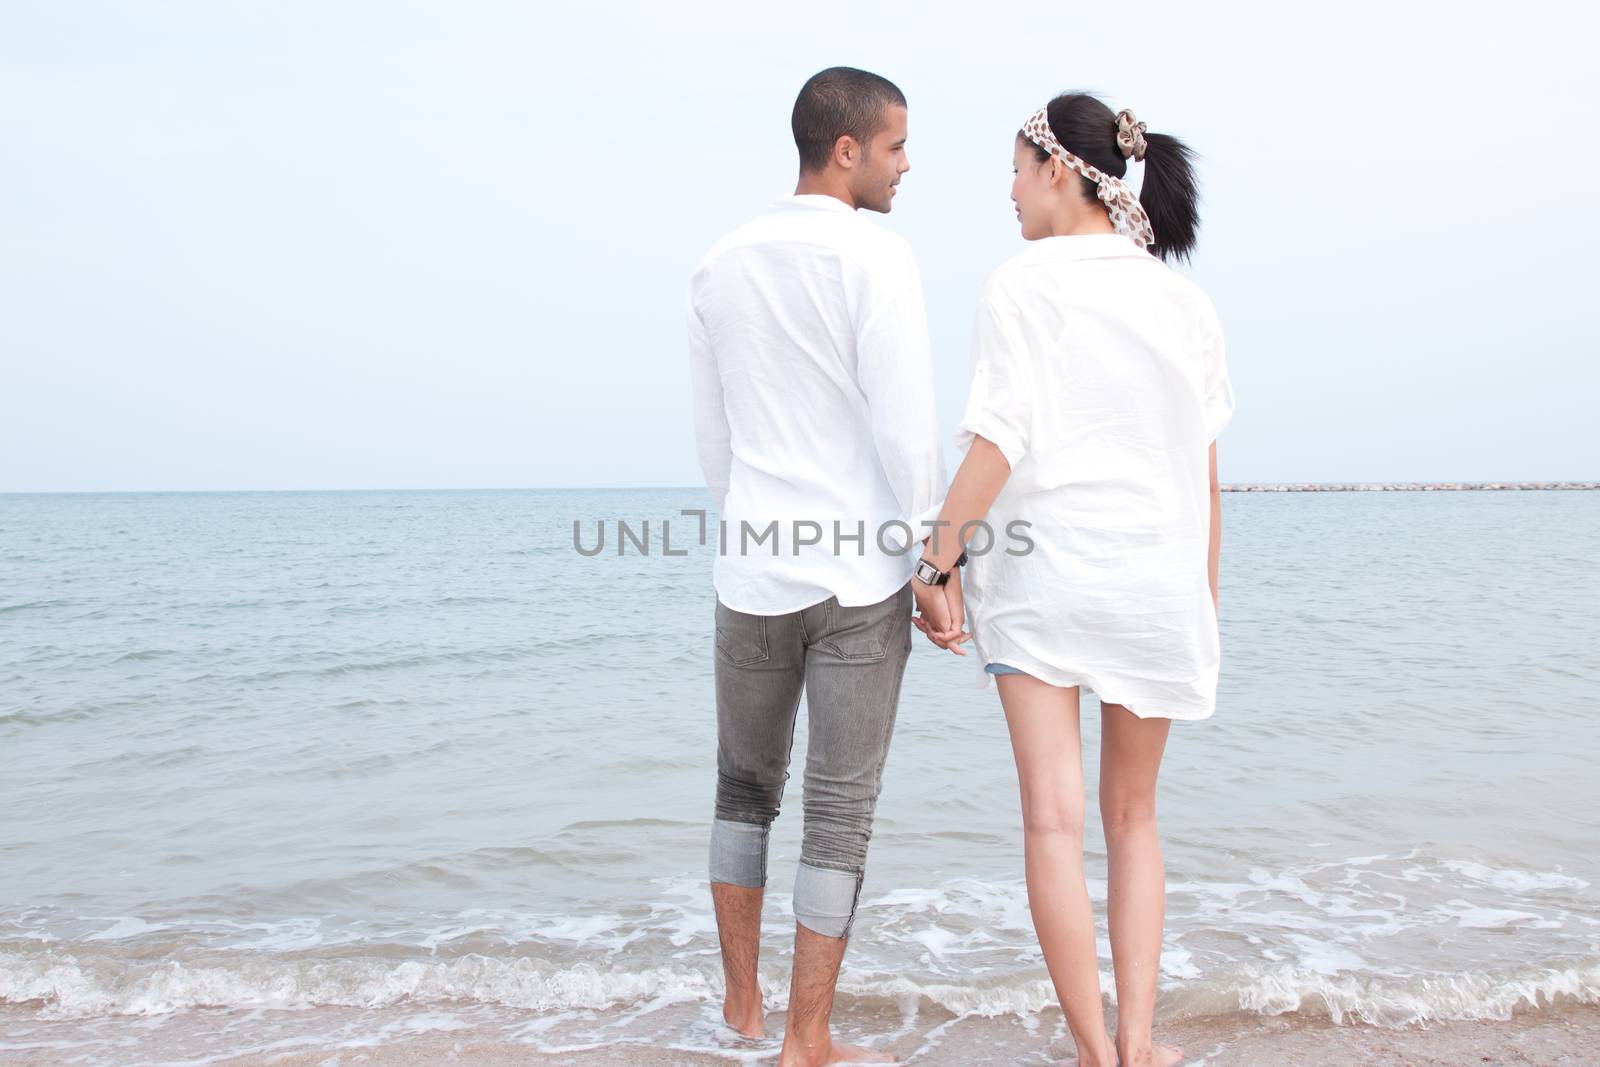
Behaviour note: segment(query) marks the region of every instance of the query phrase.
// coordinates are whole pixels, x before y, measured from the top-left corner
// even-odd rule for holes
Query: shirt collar
[[[1097,233],[1054,236],[1033,240],[1018,258],[1027,262],[1032,262],[1120,257],[1135,257],[1152,258],[1149,252],[1140,248],[1127,236],[1117,233]]]
[[[803,207],[837,211],[853,215],[857,210],[837,198],[826,194],[788,194],[779,197],[775,202],[775,207]]]

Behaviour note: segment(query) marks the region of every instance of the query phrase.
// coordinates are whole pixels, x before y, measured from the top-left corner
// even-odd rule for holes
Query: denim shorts
[[[997,662],[993,662],[986,665],[985,669],[988,674],[997,676],[1001,675],[1022,674],[1026,674],[1026,672],[1007,664]]]

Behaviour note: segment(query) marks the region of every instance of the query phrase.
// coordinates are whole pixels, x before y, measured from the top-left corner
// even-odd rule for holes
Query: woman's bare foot
[[[1063,1061],[1061,1067],[1084,1067],[1084,1061],[1079,1058],[1074,1058]],[[1114,1066],[1117,1062],[1114,1058],[1110,1063]]]
[[[1116,1067],[1118,1061],[1113,1039],[1109,1033],[1104,1033],[1104,1043],[1100,1052],[1096,1055],[1085,1056],[1083,1044],[1077,1046],[1078,1057],[1063,1061],[1063,1067]]]
[[[1184,1058],[1181,1047],[1153,1043],[1148,1054],[1143,1055],[1118,1047],[1118,1067],[1179,1067]]]

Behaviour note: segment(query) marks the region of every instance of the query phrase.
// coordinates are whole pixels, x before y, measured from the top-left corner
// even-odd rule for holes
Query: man
[[[859,900],[868,843],[910,643],[911,575],[919,553],[903,550],[936,514],[945,487],[920,278],[908,243],[867,220],[859,210],[887,213],[906,171],[907,101],[892,83],[872,73],[841,67],[821,71],[802,87],[791,118],[801,166],[796,191],[714,245],[691,279],[689,329],[699,459],[726,532],[715,566],[718,776],[709,868],[726,980],[725,1021],[747,1037],[763,1034],[764,1014],[757,965],[769,826],[779,811],[800,695],[807,694],[809,733],[804,795],[804,837],[794,890],[795,956],[781,1067],[846,1062],[890,1062],[883,1054],[833,1041],[828,1027],[835,984]],[[936,615],[944,617],[942,588],[914,582],[917,600],[938,598]]]

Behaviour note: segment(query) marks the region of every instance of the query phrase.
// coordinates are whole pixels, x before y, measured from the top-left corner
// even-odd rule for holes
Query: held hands
[[[913,580],[912,585],[919,615],[912,618],[912,624],[927,636],[932,643],[959,656],[967,655],[960,645],[970,640],[972,635],[964,630],[964,606],[959,569],[954,569],[943,586],[932,586]]]

